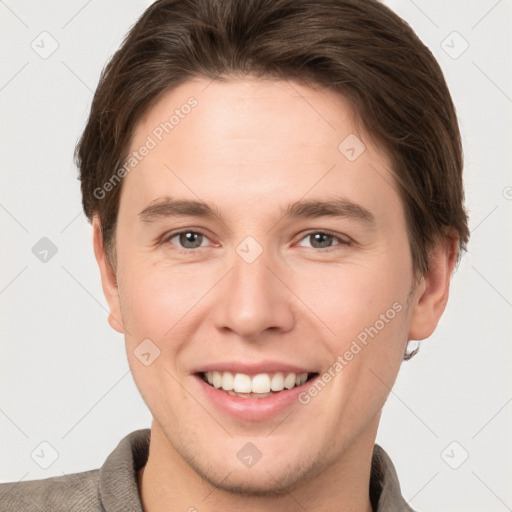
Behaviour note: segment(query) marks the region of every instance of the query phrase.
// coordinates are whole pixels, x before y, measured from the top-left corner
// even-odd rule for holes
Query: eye
[[[178,232],[172,233],[164,238],[164,243],[169,243],[176,246],[179,252],[184,253],[207,246],[208,239],[207,236],[200,232],[191,230],[184,230]],[[351,244],[349,240],[329,231],[314,231],[305,235],[297,245],[302,246],[304,240],[310,239],[312,248],[317,249],[328,249],[334,246]]]
[[[202,243],[208,240],[206,236],[199,232],[188,230],[184,231],[176,232],[166,237],[164,241],[178,246],[178,248],[187,249],[197,249],[203,246]],[[186,250],[181,252],[187,252]]]
[[[333,246],[333,240],[339,242],[334,245],[349,245],[349,240],[341,237],[335,234],[328,231],[314,231],[316,232],[311,232],[305,235],[300,241],[310,239],[312,247],[318,249],[327,249]]]

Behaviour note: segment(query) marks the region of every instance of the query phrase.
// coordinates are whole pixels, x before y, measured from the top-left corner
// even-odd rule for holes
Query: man
[[[135,381],[153,416],[152,428],[127,435],[99,470],[0,487],[0,502],[5,510],[164,511],[266,510],[379,511],[411,510],[401,495],[397,475],[386,452],[375,443],[381,411],[403,360],[411,357],[407,342],[427,338],[435,329],[447,301],[451,274],[469,238],[462,183],[462,154],[455,110],[438,64],[408,26],[390,10],[374,0],[243,0],[162,0],[153,4],[137,23],[103,72],[77,152],[85,213],[92,222],[95,253],[113,328],[125,335],[128,360]]]

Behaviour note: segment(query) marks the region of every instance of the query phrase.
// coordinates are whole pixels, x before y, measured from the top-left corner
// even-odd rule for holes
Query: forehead
[[[355,117],[350,103],[334,92],[324,88],[313,88],[292,82],[268,79],[254,79],[219,81],[197,80],[185,83],[168,92],[148,110],[137,126],[134,142],[136,146],[146,134],[153,134],[158,143],[194,145],[199,154],[207,152],[210,158],[221,157],[225,154],[227,141],[235,141],[240,154],[238,156],[242,163],[255,156],[271,158],[272,154],[282,148],[281,143],[293,144],[300,153],[310,153],[314,147],[337,154],[340,140],[347,128],[355,129]],[[252,151],[244,156],[240,151],[241,146]],[[256,146],[258,141],[265,141],[264,148]]]
[[[335,191],[369,205],[381,202],[378,196],[389,195],[388,199],[396,202],[398,198],[386,156],[360,128],[350,103],[339,95],[324,88],[313,88],[293,82],[255,79],[211,81],[197,79],[183,84],[165,93],[145,114],[136,127],[130,151],[141,153],[141,148],[148,147],[126,178],[126,191],[120,196],[130,195],[143,206],[161,196],[170,195],[223,203],[237,204],[240,209],[247,208],[250,202],[271,206],[284,195],[297,200],[309,194],[316,196]]]

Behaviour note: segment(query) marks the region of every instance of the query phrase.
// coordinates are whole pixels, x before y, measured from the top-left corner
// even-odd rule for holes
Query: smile
[[[285,373],[281,372],[261,373],[252,376],[242,373],[234,373],[227,371],[209,371],[200,374],[204,381],[216,389],[220,389],[225,391],[232,396],[239,396],[245,398],[250,398],[267,397],[286,389],[288,390],[302,385],[309,379],[318,374],[311,373],[297,373],[289,372]]]

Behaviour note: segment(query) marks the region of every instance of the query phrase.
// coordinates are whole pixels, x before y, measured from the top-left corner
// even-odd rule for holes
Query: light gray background
[[[0,480],[7,481],[35,479],[98,468],[121,438],[133,430],[150,426],[150,416],[129,374],[122,337],[107,326],[107,313],[91,243],[91,229],[81,211],[79,183],[72,159],[74,145],[83,127],[101,69],[149,2],[131,0],[13,1],[0,1],[1,52],[0,99],[1,116],[0,151],[0,222],[2,245],[0,276]],[[511,61],[511,0],[449,1],[391,0],[386,3],[408,21],[438,59],[444,71],[457,108],[465,150],[465,177],[472,241],[453,280],[449,305],[434,336],[423,343],[419,355],[404,365],[385,408],[377,441],[390,453],[399,474],[404,496],[419,511],[512,511],[511,428],[512,424],[511,347],[512,292],[510,267],[512,214],[511,137],[512,84]],[[58,252],[44,264],[32,252],[32,247],[44,236],[56,245]],[[44,58],[57,42],[56,52]]]

